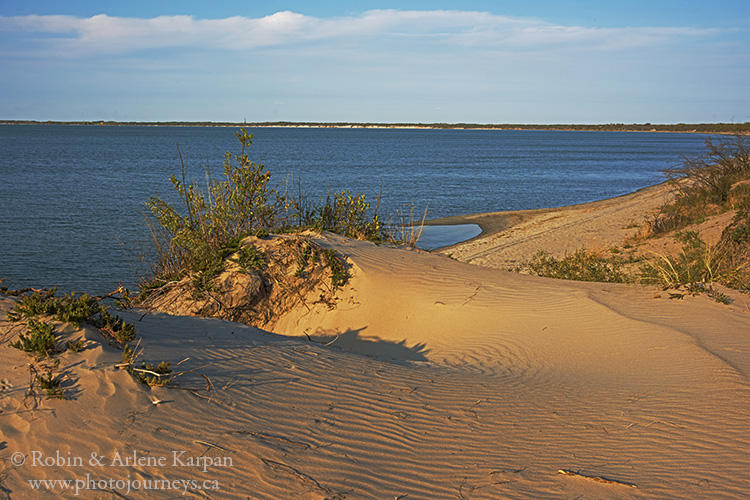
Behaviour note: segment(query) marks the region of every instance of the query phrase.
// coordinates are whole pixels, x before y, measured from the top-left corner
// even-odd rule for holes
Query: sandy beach
[[[0,498],[79,498],[359,499],[741,499],[750,491],[750,297],[734,292],[732,305],[722,305],[702,295],[672,301],[656,287],[560,281],[506,271],[543,247],[558,256],[582,247],[606,249],[638,231],[637,224],[670,195],[664,184],[611,200],[564,208],[465,216],[438,223],[478,223],[485,231],[478,238],[434,253],[352,240],[326,233],[311,238],[345,258],[351,278],[336,294],[336,304],[320,303],[293,308],[265,329],[225,321],[134,310],[117,313],[136,325],[144,362],[170,361],[177,376],[167,387],[147,387],[117,367],[123,352],[103,341],[96,328],[57,324],[62,341],[83,339],[83,351],[58,354],[66,401],[28,396],[30,357],[8,345],[21,328],[4,320],[13,300],[0,298],[0,364],[4,367],[0,384]],[[38,481],[71,480],[69,484]]]

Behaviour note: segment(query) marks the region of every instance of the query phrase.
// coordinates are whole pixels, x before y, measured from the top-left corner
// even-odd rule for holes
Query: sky
[[[222,121],[233,122],[286,121],[412,123],[649,123],[750,122],[750,0],[646,0],[368,1],[202,1],[0,0],[0,120]]]

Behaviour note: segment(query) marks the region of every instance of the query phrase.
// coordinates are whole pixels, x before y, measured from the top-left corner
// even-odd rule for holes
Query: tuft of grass
[[[72,352],[77,353],[79,352],[83,349],[84,345],[83,340],[79,340],[75,342],[71,341],[68,341],[68,345],[67,343],[68,349]]]

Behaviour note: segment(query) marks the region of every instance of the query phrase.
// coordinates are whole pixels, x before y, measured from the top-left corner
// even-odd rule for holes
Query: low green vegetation
[[[557,259],[542,249],[526,264],[530,272],[540,276],[561,279],[584,281],[611,282],[625,282],[629,281],[627,274],[622,271],[622,260],[611,256],[606,256],[582,248],[574,253]]]
[[[28,330],[27,335],[20,333],[16,342],[10,342],[10,346],[36,356],[38,358],[48,358],[60,351],[56,346],[54,328],[51,324],[37,320],[36,318],[30,318],[28,322]]]
[[[130,347],[127,345],[123,351],[122,362],[119,366],[131,375],[140,383],[150,386],[166,386],[171,379],[168,375],[172,373],[171,366],[171,362],[161,362],[156,366],[142,362],[141,367],[135,367],[136,359],[140,353]]]
[[[707,217],[731,210],[737,210],[747,206],[750,191],[750,171],[750,136],[742,134],[711,138],[706,139],[706,151],[702,155],[684,158],[682,165],[665,171],[668,181],[673,187],[675,196],[673,201],[664,205],[648,222],[651,235],[658,235],[681,229],[693,224],[705,221]]]
[[[673,293],[674,298],[681,298],[686,294],[706,293],[719,302],[726,303],[730,301],[727,295],[716,290],[713,284],[718,284],[744,291],[750,290],[750,135],[736,135],[722,138],[709,138],[706,142],[706,153],[702,156],[685,159],[681,167],[668,170],[666,174],[675,191],[674,200],[666,205],[652,218],[648,220],[649,237],[671,234],[681,248],[677,255],[660,254],[635,256],[637,248],[628,243],[628,258],[620,249],[611,249],[609,256],[583,249],[562,258],[556,258],[543,251],[535,255],[524,267],[534,274],[561,279],[608,282],[635,282],[661,285],[666,289],[680,289],[684,293]],[[697,231],[684,228],[704,221],[709,217],[730,210],[736,211],[731,221],[724,229],[716,245],[707,243]]]
[[[234,155],[226,153],[223,164],[223,179],[217,180],[207,173],[205,185],[188,181],[184,162],[181,179],[171,176],[171,181],[180,202],[176,204],[160,196],[152,196],[146,204],[150,215],[148,219],[152,245],[146,260],[150,269],[141,286],[142,298],[163,285],[190,276],[193,284],[194,298],[201,298],[205,292],[211,292],[214,280],[225,268],[227,258],[236,254],[233,260],[246,269],[260,269],[265,265],[262,256],[253,248],[240,244],[248,236],[262,237],[272,233],[280,234],[308,230],[333,232],[349,237],[378,242],[389,239],[389,232],[363,195],[353,195],[348,191],[331,194],[319,204],[312,203],[301,195],[294,199],[270,186],[270,173],[265,170],[263,165],[250,161],[246,151],[252,143],[252,135],[242,129],[235,134],[240,143],[240,152]],[[332,280],[337,285],[346,283],[346,270],[339,258],[327,256],[327,263],[331,266]],[[300,277],[304,272],[306,259],[314,257],[311,253],[302,257],[297,270]]]
[[[108,339],[121,343],[129,342],[134,339],[136,335],[134,325],[125,322],[118,316],[111,314],[99,300],[86,294],[69,293],[60,298],[55,296],[55,288],[47,291],[35,291],[18,295],[19,299],[14,308],[7,313],[8,320],[12,322],[18,322],[27,317],[30,335],[42,335],[38,331],[44,323],[37,320],[38,316],[50,316],[58,321],[79,326],[83,323],[87,323],[98,328]]]
[[[47,399],[65,399],[65,395],[61,387],[61,380],[59,376],[53,375],[52,369],[48,369],[44,375],[36,374],[36,379],[41,389],[45,391]]]

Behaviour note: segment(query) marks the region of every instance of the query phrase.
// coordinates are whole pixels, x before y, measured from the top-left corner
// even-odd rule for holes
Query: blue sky
[[[0,119],[159,121],[295,121],[533,123],[607,123],[750,122],[750,4],[747,0],[513,1],[295,1],[273,0],[262,2],[132,0],[124,2],[37,0],[0,0]]]

